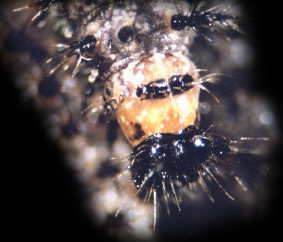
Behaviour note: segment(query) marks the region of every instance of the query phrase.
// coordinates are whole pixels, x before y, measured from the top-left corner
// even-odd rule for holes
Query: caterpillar
[[[205,226],[194,225],[199,214],[193,214],[194,209],[200,212],[203,207],[214,207],[218,212],[222,204],[237,204],[254,196],[257,185],[261,179],[259,175],[265,167],[254,161],[268,150],[269,140],[265,137],[272,137],[275,124],[267,104],[259,98],[249,96],[243,87],[246,80],[236,79],[248,63],[251,50],[238,23],[242,9],[232,3],[213,1],[172,1],[166,0],[134,1],[74,1],[27,1],[26,6],[19,2],[11,4],[8,20],[11,31],[21,35],[18,40],[25,40],[18,56],[21,69],[18,80],[27,96],[31,96],[39,107],[46,108],[51,126],[50,131],[66,151],[67,159],[87,188],[91,191],[89,195],[89,206],[98,224],[105,224],[111,217],[120,223],[114,229],[120,237],[150,240],[174,235],[178,231],[181,236],[187,236],[187,230],[200,232]],[[212,213],[207,212],[201,222],[211,219]],[[175,224],[177,220],[182,224],[179,228]],[[262,105],[262,110],[256,111]]]

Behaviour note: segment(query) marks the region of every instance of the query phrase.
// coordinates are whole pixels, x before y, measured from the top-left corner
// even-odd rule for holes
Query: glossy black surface
[[[169,78],[168,83],[165,79],[161,79],[151,82],[145,86],[139,87],[137,88],[136,92],[136,96],[142,99],[157,99],[164,98],[170,95],[171,94],[173,95],[180,94],[192,88],[193,86],[192,81],[193,83],[193,78],[188,74],[184,74],[186,75],[173,75],[173,76]]]
[[[96,38],[94,36],[88,35],[82,40],[78,42],[78,41],[73,42],[70,47],[73,51],[69,54],[71,55],[79,54],[77,55],[79,55],[88,51],[95,49],[96,43]]]
[[[198,6],[197,3],[189,16],[180,14],[174,15],[171,18],[171,27],[173,30],[180,31],[186,28],[187,27],[191,28],[196,32],[202,36],[207,37],[205,38],[210,39],[206,36],[209,32],[213,32],[215,31],[214,27],[216,23],[220,23],[222,26],[222,28],[226,28],[227,26],[228,25],[224,22],[229,19],[233,19],[233,16],[219,12],[215,12],[212,10],[196,10]]]
[[[216,157],[220,157],[229,151],[228,142],[225,138],[218,136],[204,134],[194,126],[190,126],[179,134],[172,134],[166,133],[153,135],[144,140],[142,143],[136,146],[132,154],[132,164],[130,168],[132,175],[132,179],[136,187],[139,188],[143,185],[144,190],[150,190],[152,186],[157,190],[157,193],[162,195],[164,183],[166,187],[166,190],[171,191],[171,181],[174,185],[177,182],[184,186],[191,182],[196,181],[199,177],[198,173],[202,168],[202,164],[216,163],[217,161]]]

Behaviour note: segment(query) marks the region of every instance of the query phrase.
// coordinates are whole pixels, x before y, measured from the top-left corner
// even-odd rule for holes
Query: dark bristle
[[[74,178],[81,182],[85,195],[82,199],[91,221],[105,227],[104,234],[116,236],[122,241],[175,240],[185,235],[191,238],[182,241],[192,241],[194,235],[205,234],[219,225],[221,236],[224,230],[222,224],[232,221],[229,214],[254,220],[253,212],[258,218],[258,211],[264,211],[270,195],[268,183],[273,174],[269,149],[277,142],[277,121],[269,102],[249,88],[255,74],[253,61],[255,41],[242,34],[251,36],[253,18],[240,4],[228,1],[178,0],[27,0],[23,2],[19,0],[5,4],[0,10],[3,16],[1,37],[3,63],[8,73],[14,75],[16,88],[22,89],[20,94],[40,112],[45,112],[44,126],[65,154],[67,166],[74,170]],[[18,125],[27,126],[17,119]],[[16,112],[8,105],[9,111]],[[63,203],[71,204],[69,199]]]
[[[227,14],[223,12],[216,12],[213,10],[197,10],[198,4],[196,4],[192,11],[188,16],[180,14],[171,16],[171,27],[173,30],[180,31],[186,28],[190,29],[190,28],[202,37],[203,37],[207,40],[212,41],[212,40],[209,36],[210,33],[220,31],[228,37],[229,33],[233,32],[235,37],[236,33],[240,33],[239,29],[235,26],[233,27],[229,25],[228,21],[235,18],[231,15]],[[218,24],[219,30],[214,27]]]
[[[167,191],[171,191],[171,182],[173,185],[180,184],[185,187],[189,183],[196,182],[199,177],[199,171],[202,170],[202,165],[208,164],[225,153],[229,152],[228,142],[226,142],[225,138],[218,136],[203,135],[200,130],[197,130],[194,126],[190,126],[181,133],[179,134],[155,134],[146,139],[133,150],[132,157],[132,164],[130,168],[133,181],[137,189],[141,189],[140,193],[143,197],[151,188],[155,188],[160,198],[163,194],[164,187]],[[176,194],[178,191],[176,186]]]

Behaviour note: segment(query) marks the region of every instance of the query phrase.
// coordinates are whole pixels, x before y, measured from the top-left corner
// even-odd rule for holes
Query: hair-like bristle
[[[21,87],[25,97],[31,97],[39,111],[46,113],[46,121],[51,137],[59,143],[66,155],[68,164],[88,192],[88,205],[91,216],[116,236],[131,241],[137,239],[144,241],[174,237],[180,231],[179,237],[201,236],[219,221],[218,231],[222,231],[222,227],[227,221],[225,217],[244,216],[257,206],[257,196],[264,188],[266,165],[262,160],[263,155],[269,152],[277,133],[275,117],[267,101],[246,89],[252,79],[253,50],[239,23],[244,12],[240,4],[233,4],[229,1],[141,0],[29,0],[23,4],[20,0],[7,2],[7,8],[0,9],[5,19],[0,25],[5,31],[0,35],[1,55],[9,70],[15,74],[16,85]]]

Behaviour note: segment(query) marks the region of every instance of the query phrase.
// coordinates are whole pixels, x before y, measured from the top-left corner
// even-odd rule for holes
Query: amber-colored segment
[[[135,146],[151,135],[158,133],[176,133],[190,125],[194,125],[197,115],[198,104],[199,98],[199,88],[196,86],[188,91],[181,94],[161,99],[155,99],[141,100],[135,97],[129,97],[125,98],[116,111],[117,119],[124,134],[133,147]]]
[[[196,83],[198,80],[198,72],[195,66],[191,60],[181,52],[173,53],[155,53],[135,61],[129,63],[127,67],[116,73],[111,77],[112,93],[109,97],[109,100],[115,100],[117,104],[116,117],[123,132],[132,146],[135,146],[151,135],[159,133],[176,133],[190,125],[195,124],[199,100],[199,94],[200,90],[199,85],[194,84],[190,90],[186,90],[182,93],[173,95],[172,91],[168,97],[143,99],[137,96],[137,89],[160,79],[168,81],[174,75],[190,75]]]

